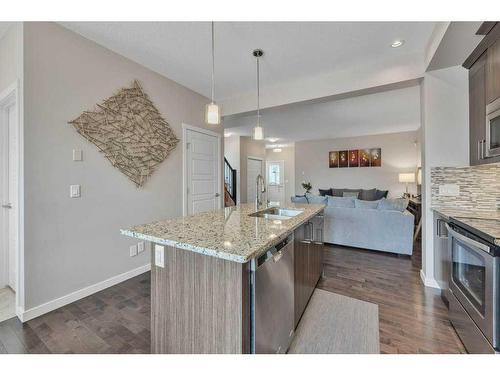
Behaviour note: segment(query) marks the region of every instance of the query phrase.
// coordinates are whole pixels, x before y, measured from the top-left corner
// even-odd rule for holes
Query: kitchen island
[[[321,217],[324,205],[286,204],[286,210],[257,211],[254,204],[245,204],[174,219],[170,219],[132,227],[121,231],[124,235],[152,242],[151,311],[152,316],[151,341],[153,353],[241,353],[285,351],[283,347],[260,349],[257,344],[261,320],[255,322],[259,312],[258,304],[262,289],[255,286],[256,267],[270,258],[270,264],[292,262],[291,272],[286,272],[276,267],[276,274],[280,273],[283,277],[279,280],[273,280],[273,275],[268,273],[270,288],[283,287],[283,294],[278,288],[275,298],[282,299],[291,292],[290,301],[277,301],[276,309],[283,308],[285,302],[292,320],[291,337],[319,278],[322,270],[322,243],[318,238],[322,237],[322,221],[314,227],[315,218]],[[279,249],[286,245],[286,249],[291,248],[288,261]],[[267,341],[277,340],[270,331],[271,337]],[[271,309],[267,314],[272,315],[277,312]]]

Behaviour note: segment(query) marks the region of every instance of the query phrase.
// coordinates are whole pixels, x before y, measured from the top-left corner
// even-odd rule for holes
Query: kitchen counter
[[[433,210],[447,218],[454,218],[473,228],[474,228],[494,238],[495,240],[495,244],[500,246],[500,211],[487,211],[463,210],[454,208],[436,207],[432,207]]]
[[[300,204],[290,203],[282,207],[303,210],[301,214],[286,220],[272,220],[248,215],[257,211],[254,203],[248,203],[184,217],[159,221],[148,224],[137,225],[127,229],[122,229],[120,233],[131,237],[195,252],[240,263],[246,263],[252,259],[259,256],[287,236],[296,228],[319,213],[326,206],[319,204]]]

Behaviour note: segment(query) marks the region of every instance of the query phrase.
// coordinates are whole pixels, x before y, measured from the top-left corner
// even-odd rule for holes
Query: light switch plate
[[[164,246],[155,244],[154,246],[155,252],[155,264],[156,266],[164,268],[165,267],[164,260],[165,247]]]
[[[145,243],[142,241],[138,243],[137,247],[138,253],[140,253],[144,252],[145,248]]]
[[[82,161],[83,159],[83,154],[82,150],[74,149],[73,150],[73,161]]]
[[[137,255],[138,253],[137,245],[133,245],[131,246],[130,247],[130,256],[132,257]]]
[[[73,198],[79,198],[81,195],[81,189],[80,185],[70,185],[70,197]]]

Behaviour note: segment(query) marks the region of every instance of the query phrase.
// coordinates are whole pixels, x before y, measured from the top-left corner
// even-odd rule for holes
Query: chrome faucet
[[[260,210],[259,209],[262,204],[262,194],[266,192],[265,183],[263,176],[259,174],[256,179],[256,198],[255,200],[256,210]]]

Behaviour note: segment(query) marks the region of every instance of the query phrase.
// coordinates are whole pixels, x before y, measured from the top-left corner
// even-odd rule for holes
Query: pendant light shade
[[[260,77],[259,62],[259,58],[263,56],[263,51],[259,49],[255,49],[252,54],[256,58],[257,66],[257,123],[253,130],[253,139],[256,140],[263,140],[264,138],[264,132],[262,127],[260,123]]]
[[[205,122],[208,124],[214,125],[218,125],[221,123],[221,119],[220,106],[219,106],[213,102],[211,103],[206,105],[205,118]]]
[[[221,122],[221,110],[220,106],[216,104],[214,100],[215,92],[215,76],[214,69],[215,65],[214,50],[214,23],[212,20],[211,27],[212,54],[212,78],[211,99],[211,103],[206,105],[205,112],[205,123],[212,125],[219,125]]]
[[[253,139],[256,140],[263,140],[264,138],[263,132],[263,128],[259,125],[257,125],[253,130]]]

